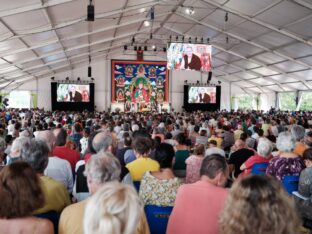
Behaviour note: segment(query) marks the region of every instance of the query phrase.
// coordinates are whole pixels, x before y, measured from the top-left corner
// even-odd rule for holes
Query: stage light
[[[132,43],[135,43],[135,37],[132,37]]]
[[[207,38],[207,44],[210,44],[210,38]]]
[[[91,78],[91,81],[94,81],[94,78]]]
[[[69,79],[69,77],[66,77],[66,81],[70,80]]]
[[[176,40],[177,42],[179,38],[177,37],[179,36],[176,36]]]
[[[134,51],[137,51],[137,46],[134,46]]]
[[[219,86],[222,82],[220,81],[218,81]]]
[[[188,42],[191,43],[192,41],[191,37],[189,37]]]
[[[55,80],[55,77],[51,77],[51,80]]]
[[[152,45],[152,49],[155,49],[156,47],[156,45]]]
[[[182,38],[182,42],[184,42],[185,37],[183,35]]]
[[[171,43],[172,38],[171,34],[169,37],[169,42]]]
[[[157,51],[157,47],[155,45],[154,49],[155,53]]]
[[[141,51],[142,49],[140,45],[138,48],[138,51]]]
[[[153,39],[153,35],[154,34],[150,33],[150,39]]]
[[[199,80],[197,80],[197,84],[200,84]]]
[[[124,50],[127,50],[128,49],[127,45],[124,45]]]
[[[146,50],[148,49],[146,45],[144,47],[144,51],[148,51]]]
[[[204,38],[202,36],[201,41],[202,44],[204,42]]]
[[[166,47],[164,47],[163,50],[163,52],[166,52]]]
[[[138,12],[142,13],[146,11],[146,9],[144,8],[142,8],[138,10],[140,11]]]
[[[77,79],[77,81],[80,81],[81,80],[79,76]]]
[[[186,14],[190,15],[194,15],[195,11],[193,7],[187,7],[185,10]]]
[[[89,5],[87,7],[87,21],[94,21],[94,5],[92,4],[92,0],[90,0]]]
[[[197,37],[195,37],[195,41],[197,44]]]
[[[150,25],[150,23],[147,19],[145,22],[144,20],[144,25],[145,27],[149,27]]]
[[[188,80],[184,80],[184,84],[187,84]]]

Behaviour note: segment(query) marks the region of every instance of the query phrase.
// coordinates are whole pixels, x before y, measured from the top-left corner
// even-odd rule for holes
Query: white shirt
[[[51,157],[49,157],[49,160],[48,165],[44,172],[44,175],[48,176],[64,184],[67,189],[69,193],[71,193],[73,189],[73,175],[70,164],[67,160],[62,159],[55,156]]]
[[[86,150],[87,150],[88,146],[88,138],[84,137],[83,136],[80,140],[81,150],[81,154],[84,155]]]

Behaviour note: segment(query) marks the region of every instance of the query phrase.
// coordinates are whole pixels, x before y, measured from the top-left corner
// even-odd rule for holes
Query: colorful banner
[[[134,111],[145,111],[156,110],[158,104],[168,101],[168,77],[167,62],[135,61],[122,61],[112,60],[112,103],[124,103],[125,107],[125,112]]]

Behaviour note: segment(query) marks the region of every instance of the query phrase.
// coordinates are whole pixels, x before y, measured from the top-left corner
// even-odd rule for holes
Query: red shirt
[[[244,175],[250,174],[252,170],[253,165],[259,163],[268,163],[272,157],[273,156],[269,156],[269,158],[265,158],[257,154],[253,156],[252,156],[244,162],[244,164],[246,167],[245,172],[244,170]]]
[[[75,170],[75,166],[76,164],[80,159],[80,153],[75,150],[70,149],[64,146],[56,146],[53,151],[52,153],[53,155],[68,161],[70,164],[73,172]]]
[[[206,181],[198,181],[192,184],[183,184],[178,190],[173,210],[170,216],[166,234],[219,234],[219,219],[220,213],[223,209],[225,200],[228,193],[228,190],[224,188],[216,186]]]

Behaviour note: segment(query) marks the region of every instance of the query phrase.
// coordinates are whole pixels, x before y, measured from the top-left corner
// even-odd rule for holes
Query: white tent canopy
[[[125,45],[131,46],[132,38],[135,37],[135,43],[149,46],[156,45],[161,48],[166,47],[170,36],[174,40],[183,38],[207,42],[207,37],[213,48],[213,74],[215,78],[239,87],[247,93],[266,93],[305,90],[312,90],[312,2],[308,0],[156,0],[92,0],[95,7],[95,22],[86,21],[88,0],[1,0],[0,11],[0,89],[13,88],[30,81],[53,76],[89,63],[89,56],[93,61],[102,56],[108,59],[132,52],[123,50]],[[155,13],[155,18],[149,26],[145,26],[144,21],[150,20],[151,7]],[[151,55],[166,58],[162,49],[156,52],[152,51],[146,52]],[[194,14],[188,14],[187,9],[194,10]],[[228,21],[224,20],[227,14]]]

